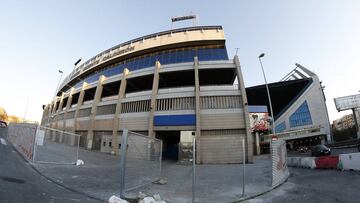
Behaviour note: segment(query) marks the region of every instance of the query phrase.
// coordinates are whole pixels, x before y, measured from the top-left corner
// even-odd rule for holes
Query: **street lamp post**
[[[60,72],[60,77],[56,88],[55,91],[53,101],[55,101],[57,93],[57,91],[59,87],[63,74],[63,71],[62,70],[58,70],[59,74]],[[49,125],[50,117],[51,112],[49,112],[47,122],[48,128],[50,124]]]
[[[264,79],[267,92],[268,99],[269,101],[270,110],[272,118],[272,132],[274,136],[276,134],[275,129],[275,124],[273,111],[272,106],[271,98],[268,85],[265,74],[263,66],[261,59],[261,58],[265,56],[265,55],[266,54],[262,53],[258,56],[262,71]]]

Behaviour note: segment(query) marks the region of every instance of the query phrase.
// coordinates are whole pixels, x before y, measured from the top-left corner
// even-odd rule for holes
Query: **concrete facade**
[[[237,163],[242,162],[242,150],[241,141],[245,138],[246,146],[246,157],[248,162],[252,162],[253,149],[249,123],[246,94],[239,60],[237,56],[230,60],[226,57],[220,60],[216,54],[219,48],[215,48],[213,52],[214,59],[207,59],[195,57],[189,62],[167,63],[163,64],[158,60],[148,67],[130,70],[125,67],[121,73],[108,76],[100,75],[98,80],[90,83],[85,82],[79,87],[72,86],[71,90],[66,88],[78,77],[95,72],[104,64],[111,66],[111,60],[117,60],[123,57],[154,50],[161,51],[162,47],[172,45],[166,49],[185,50],[189,47],[200,46],[194,50],[199,52],[207,47],[225,46],[224,32],[221,27],[197,27],[189,29],[168,31],[152,35],[150,37],[130,43],[127,47],[133,47],[123,54],[114,55],[115,49],[109,52],[105,51],[94,58],[101,58],[101,62],[95,63],[93,58],[86,62],[67,77],[59,89],[63,94],[50,104],[45,107],[42,124],[82,135],[80,145],[90,150],[97,149],[110,153],[118,154],[120,136],[123,128],[153,137],[163,136],[164,142],[173,134],[180,136],[181,132],[194,131],[197,139],[197,163]],[[62,108],[63,99],[67,99],[66,108]],[[238,86],[233,85],[235,78],[238,78]],[[124,50],[122,46],[117,50]],[[55,108],[58,102],[60,107]],[[50,115],[50,123],[47,122]],[[176,137],[172,135],[172,140]]]

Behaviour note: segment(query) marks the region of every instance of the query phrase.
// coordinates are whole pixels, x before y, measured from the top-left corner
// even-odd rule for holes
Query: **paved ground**
[[[66,186],[90,195],[104,200],[108,199],[111,195],[119,195],[120,185],[120,162],[119,157],[94,151],[80,149],[79,154],[79,159],[83,160],[85,164],[81,166],[69,165],[35,164],[36,168],[48,177]],[[158,193],[166,200],[173,202],[191,202],[192,182],[192,167],[188,165],[180,165],[175,162],[167,161],[163,161],[163,176],[169,182],[165,185],[160,185],[152,184],[151,181],[158,177],[160,173],[159,162],[139,161],[128,159],[126,167],[126,182],[125,186],[127,189],[131,188],[142,183],[151,183],[146,186],[126,191],[127,197],[135,197],[141,191],[147,194],[153,194]],[[228,202],[240,199],[242,191],[242,165],[234,164],[229,164],[225,165],[197,165],[197,176],[196,199],[200,202]],[[266,190],[270,187],[271,177],[271,163],[269,155],[255,157],[255,164],[248,164],[246,168],[246,196]],[[45,146],[42,150],[42,154],[37,155],[39,158],[44,157],[49,161],[58,159],[62,161],[61,156],[57,153],[73,153],[73,150],[61,150],[62,145],[47,145],[53,148],[46,153]]]
[[[294,168],[290,168],[291,175],[288,181],[278,188],[260,197],[247,201],[247,203],[271,203],[269,202],[286,203],[290,202],[293,203],[301,202],[311,203],[328,202],[326,203],[338,202],[351,203],[360,202],[360,172],[348,171],[343,172],[334,170],[317,170]]]
[[[335,149],[337,148],[331,148],[331,155],[336,155],[350,153],[355,153],[359,152],[357,147],[353,147],[351,148],[341,148]],[[300,153],[296,151],[294,151],[288,152],[288,156],[306,156],[310,157],[311,155],[311,151],[309,150],[308,152],[304,153]]]
[[[19,203],[24,202],[28,203],[55,202],[66,202],[70,203],[75,202],[99,202],[85,196],[72,192],[49,181],[44,177],[40,175],[25,162],[23,158],[15,151],[4,137],[0,134],[0,202],[5,203]]]

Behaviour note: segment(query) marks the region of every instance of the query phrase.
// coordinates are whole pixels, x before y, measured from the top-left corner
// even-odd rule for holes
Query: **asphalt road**
[[[266,202],[287,203],[289,202],[294,203],[300,202],[313,203],[318,203],[323,202],[330,203],[335,202],[339,203],[343,202],[345,203],[360,202],[360,172],[348,171],[344,172],[333,170],[318,170],[295,168],[290,168],[291,175],[286,183],[272,191],[254,199],[248,200],[247,203],[262,203]]]
[[[48,180],[36,172],[10,145],[11,144],[0,135],[0,203],[20,203],[24,202],[29,203],[43,203],[51,202],[49,203],[64,202],[70,203],[89,202],[99,202],[95,200],[68,190]]]

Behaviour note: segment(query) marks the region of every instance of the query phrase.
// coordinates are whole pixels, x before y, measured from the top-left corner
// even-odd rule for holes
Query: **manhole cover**
[[[8,177],[2,177],[0,178],[4,181],[16,183],[21,184],[25,183],[25,181],[21,179],[14,178]]]

